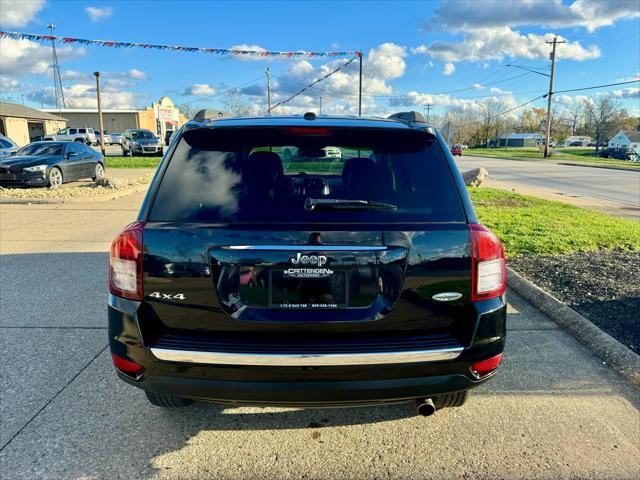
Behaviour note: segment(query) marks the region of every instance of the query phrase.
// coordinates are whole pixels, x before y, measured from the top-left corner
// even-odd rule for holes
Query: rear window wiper
[[[306,198],[304,208],[310,212],[318,209],[354,210],[366,210],[370,209],[375,210],[393,210],[397,209],[397,206],[392,204],[367,200],[353,199],[322,199]]]

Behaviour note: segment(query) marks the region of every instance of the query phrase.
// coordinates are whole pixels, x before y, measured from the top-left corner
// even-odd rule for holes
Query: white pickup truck
[[[42,140],[55,141],[74,141],[83,143],[89,145],[94,145],[98,143],[94,129],[87,127],[69,127],[61,130],[54,134],[45,135]]]

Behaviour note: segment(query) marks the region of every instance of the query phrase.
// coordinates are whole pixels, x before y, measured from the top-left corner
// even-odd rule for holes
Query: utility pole
[[[423,106],[427,109],[427,115],[426,122],[429,123],[430,111],[430,109],[435,105],[433,104],[427,104]]]
[[[54,87],[56,107],[61,114],[61,109],[66,108],[63,90],[62,88],[60,72],[56,49],[54,38],[51,39],[52,49],[52,67],[53,71]],[[54,29],[56,28],[56,24],[51,23],[46,26],[50,31],[53,38],[54,35]]]
[[[362,116],[362,84],[363,68],[362,64],[363,58],[363,52],[359,52],[359,91],[358,112],[358,116]]]
[[[96,78],[97,92],[97,102],[99,119],[100,139],[101,151],[104,157],[105,153],[105,148],[104,137],[105,135],[103,123],[103,119],[101,103],[101,99],[100,76],[100,72],[96,71],[94,74]]]
[[[270,78],[270,67],[267,67],[266,73],[267,81],[267,93],[268,107],[267,114],[270,115],[271,113],[271,99]]]
[[[565,43],[565,41],[558,41],[557,36],[551,41],[547,41],[546,44],[552,44],[552,51],[550,55],[551,62],[550,79],[548,95],[548,103],[546,125],[546,129],[544,153],[544,158],[547,158],[549,155],[549,149],[551,129],[551,115],[552,103],[553,85],[555,64],[556,54],[556,48],[557,44]]]
[[[319,99],[319,115],[322,115],[322,96],[320,96]]]

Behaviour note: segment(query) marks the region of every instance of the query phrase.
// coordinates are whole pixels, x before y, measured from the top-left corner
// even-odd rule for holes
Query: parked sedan
[[[455,156],[455,155],[462,156],[462,148],[458,145],[453,145],[450,150],[452,155]]]
[[[5,157],[13,155],[19,148],[11,139],[1,134],[0,135],[0,160]]]
[[[104,176],[105,168],[104,157],[98,152],[83,144],[76,142],[43,141],[32,143],[18,150],[15,155],[0,160],[0,184],[5,185],[30,186],[49,186],[53,188],[59,187],[62,183],[83,178],[91,178],[95,180]]]

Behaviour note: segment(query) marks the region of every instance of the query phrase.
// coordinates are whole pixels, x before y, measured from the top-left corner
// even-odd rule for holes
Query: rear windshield
[[[421,130],[316,129],[311,132],[298,128],[269,128],[234,128],[202,129],[187,131],[179,141],[162,178],[149,217],[150,221],[234,223],[286,223],[465,222],[465,217],[449,167],[434,136]]]

